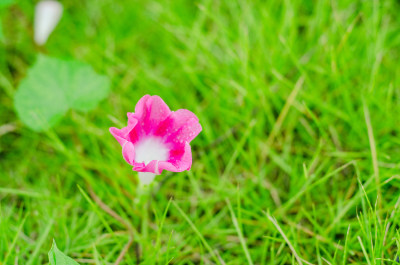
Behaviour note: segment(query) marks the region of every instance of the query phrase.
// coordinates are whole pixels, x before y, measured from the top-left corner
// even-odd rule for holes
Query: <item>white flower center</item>
[[[139,140],[138,142],[135,146],[135,161],[140,163],[141,162],[145,163],[146,165],[152,161],[153,160],[165,161],[168,160],[169,156],[169,150],[165,144],[163,142],[161,138],[155,137],[150,137]]]

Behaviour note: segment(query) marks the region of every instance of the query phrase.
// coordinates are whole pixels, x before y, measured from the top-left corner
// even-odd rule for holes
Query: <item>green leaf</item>
[[[53,239],[53,244],[48,254],[50,263],[52,265],[79,265],[78,263],[71,258],[66,255],[59,250],[56,245],[56,243]]]
[[[22,122],[35,131],[40,131],[48,129],[57,123],[66,113],[69,109],[73,109],[86,112],[96,107],[98,103],[108,95],[110,86],[110,80],[105,76],[99,75],[92,69],[90,65],[75,61],[67,61],[48,57],[41,55],[33,66],[29,69],[26,77],[20,84],[14,99],[14,106]]]

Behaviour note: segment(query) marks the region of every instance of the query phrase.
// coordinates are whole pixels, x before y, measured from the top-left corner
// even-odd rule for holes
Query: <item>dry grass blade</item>
[[[98,205],[99,207],[111,216],[116,220],[120,222],[121,224],[125,226],[129,233],[129,239],[123,249],[118,256],[114,264],[115,265],[119,265],[122,261],[133,242],[133,234],[134,236],[133,230],[134,232],[132,225],[124,219],[114,211],[98,197],[90,186],[89,186],[88,190],[90,194],[93,199]]]
[[[290,94],[282,110],[279,115],[275,124],[267,140],[267,143],[270,147],[279,132],[282,125],[289,111],[289,110],[293,103],[304,82],[304,76],[303,76],[299,78],[299,79],[296,83],[294,88]]]
[[[382,208],[382,204],[381,199],[382,198],[381,194],[381,190],[379,176],[379,169],[377,155],[376,145],[373,132],[370,115],[368,107],[364,101],[364,112],[366,124],[367,125],[368,135],[370,146],[371,155],[373,167],[374,174],[375,178],[375,182],[377,190],[378,197],[377,199],[378,205],[380,209]]]
[[[303,264],[303,259],[301,259],[299,255],[297,253],[293,246],[290,242],[289,240],[283,231],[280,227],[275,218],[268,214],[267,215],[268,219],[272,222],[281,235],[284,239],[295,257],[298,263],[301,265]]]

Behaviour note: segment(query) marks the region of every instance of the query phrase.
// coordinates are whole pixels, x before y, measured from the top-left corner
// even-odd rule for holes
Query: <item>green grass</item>
[[[133,232],[133,242],[121,264],[394,264],[400,248],[399,220],[400,158],[400,3],[394,0],[380,1],[325,0],[215,1],[208,0],[190,1],[64,1],[64,16],[44,48],[35,47],[32,40],[33,2],[21,0],[0,12],[4,41],[0,46],[0,264],[48,264],[47,254],[54,238],[61,250],[82,264],[114,264]],[[123,160],[120,147],[107,130],[110,126],[122,127],[126,122],[126,112],[133,112],[135,103],[145,94],[160,95],[172,109],[187,108],[198,115],[204,131],[192,142],[193,162],[192,171],[159,175],[150,202],[141,206],[134,203],[137,182],[135,173]],[[18,120],[13,108],[13,96],[20,82],[40,52],[59,58],[73,58],[90,64],[100,73],[112,78],[112,94],[94,110],[86,114],[72,111],[53,129],[45,133],[34,133]],[[103,211],[90,190],[123,219],[119,220]]]

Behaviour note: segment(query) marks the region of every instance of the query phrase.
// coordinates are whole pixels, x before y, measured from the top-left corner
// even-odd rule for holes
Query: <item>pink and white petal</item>
[[[140,120],[142,120],[141,117],[145,116],[147,112],[147,108],[146,103],[151,97],[150,95],[145,95],[138,101],[135,107],[135,111],[134,115]]]
[[[116,127],[113,127],[109,128],[110,133],[112,134],[119,143],[122,147],[124,143],[128,141],[127,140],[124,133],[122,129],[114,128]]]
[[[145,120],[145,121],[148,126],[148,131],[154,131],[162,121],[164,121],[172,113],[167,104],[158,96],[152,96],[146,103],[148,110],[149,110],[147,120]]]
[[[153,160],[146,165],[143,164],[143,166],[136,166],[132,169],[139,172],[149,172],[157,175],[161,174],[162,170],[159,169],[159,164],[163,161]]]
[[[139,163],[135,162],[134,164],[133,162],[133,166],[132,170],[139,172],[145,172],[143,171],[145,168],[145,163],[141,163],[143,162]]]
[[[122,154],[124,158],[127,162],[128,164],[133,165],[134,165],[135,161],[135,149],[133,144],[131,143],[133,142],[126,141],[123,146],[122,149]]]
[[[167,118],[172,112],[163,100],[158,96],[150,96],[146,95],[143,100],[141,99],[136,106],[135,111],[135,116],[139,121],[139,126],[137,132],[138,135],[147,135],[152,134],[158,128],[159,124]]]
[[[186,142],[184,148],[179,150],[171,151],[171,157],[169,161],[160,161],[158,164],[158,169],[160,174],[163,170],[165,170],[173,172],[181,172],[185,170],[189,170],[191,168],[192,162],[192,156],[190,144]]]
[[[128,119],[128,126],[124,127],[125,128],[120,129],[113,127],[109,128],[110,133],[113,135],[120,144],[122,146],[126,141],[130,141],[130,132],[133,130],[137,123],[137,120],[132,119],[129,123],[129,117]]]
[[[182,148],[171,151],[171,158],[167,161],[163,161],[153,160],[146,165],[143,163],[135,163],[133,169],[134,170],[140,172],[150,172],[158,175],[162,173],[163,170],[174,172],[181,172],[190,169],[192,164],[192,156],[190,144],[186,142]]]
[[[188,110],[181,109],[173,113],[160,97],[146,95],[139,100],[135,107],[135,113],[128,113],[128,126],[121,129],[114,128],[110,128],[110,132],[118,141],[122,146],[122,153],[125,160],[133,166],[133,170],[140,172],[149,172],[155,174],[159,174],[164,170],[179,172],[190,169],[192,162],[192,158],[191,149],[189,143],[201,132],[202,128],[196,115]],[[163,143],[170,148],[168,161],[151,160],[148,164],[135,162],[136,154],[135,145],[147,136],[158,136],[162,138]]]
[[[181,109],[175,112],[174,112],[163,122],[160,125],[156,131],[155,135],[162,136],[167,142],[171,142],[177,145],[183,145],[184,142],[189,142],[192,140],[200,133],[202,129],[198,119],[196,115],[190,111],[185,109]]]
[[[131,137],[133,142],[135,142],[139,139],[144,135],[145,135],[144,127],[146,118],[148,114],[148,109],[146,103],[152,97],[149,95],[144,95],[138,102],[135,107],[135,112],[133,113],[128,113],[128,121],[132,121],[136,120],[136,125],[134,131],[132,131],[130,137]]]
[[[150,162],[142,168],[138,168],[137,172],[148,172],[159,175],[160,173],[158,171],[158,165],[159,161],[155,160],[153,160]]]
[[[180,128],[175,136],[177,136],[182,140],[190,143],[202,130],[202,128],[197,118],[195,119],[192,118],[188,120],[185,125]]]
[[[131,125],[135,126],[138,122],[138,120],[136,116],[135,117],[135,113],[131,113],[129,112],[127,113],[128,121],[128,126]]]

